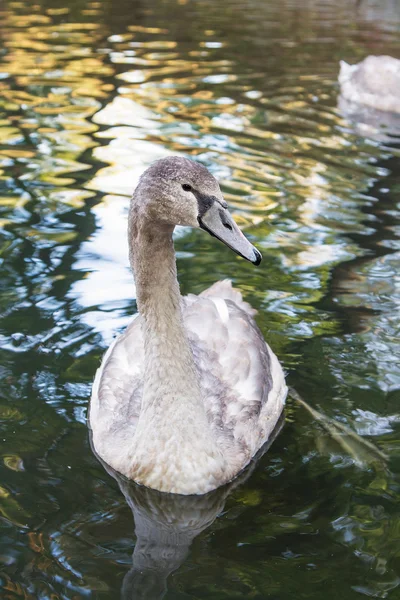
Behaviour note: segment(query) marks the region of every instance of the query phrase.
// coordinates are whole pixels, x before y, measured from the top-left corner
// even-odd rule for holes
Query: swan
[[[268,440],[282,412],[287,392],[283,371],[275,355],[266,343],[254,319],[255,312],[228,280],[217,282],[199,295],[180,296],[172,234],[176,224],[203,229],[220,240],[238,254],[258,266],[262,255],[245,237],[231,216],[217,181],[203,165],[183,157],[171,156],[155,162],[143,173],[131,200],[128,222],[129,259],[135,278],[138,314],[108,349],[96,374],[92,390],[89,419],[94,450],[101,459],[122,475],[152,489],[175,494],[204,494],[234,479]]]
[[[385,55],[379,56],[370,55],[356,65],[349,65],[344,61],[340,61],[340,67],[339,80],[341,95],[344,99],[357,105],[364,105],[377,110],[387,112],[400,113],[400,60]]]

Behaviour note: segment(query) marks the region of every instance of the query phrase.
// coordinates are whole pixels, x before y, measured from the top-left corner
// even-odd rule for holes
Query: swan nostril
[[[233,230],[233,228],[226,216],[225,212],[223,210],[219,209],[219,213],[221,220],[222,225],[226,228],[231,231]]]

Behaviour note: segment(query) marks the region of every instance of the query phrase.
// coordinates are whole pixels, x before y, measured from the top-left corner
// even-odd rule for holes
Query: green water
[[[400,313],[399,309],[400,147],[398,138],[349,121],[337,109],[339,59],[354,63],[369,54],[390,54],[400,59],[400,3],[396,1],[182,0],[24,1],[0,3],[0,185],[1,369],[0,595],[1,599],[115,599],[122,598],[213,599],[311,599],[400,598]],[[104,350],[136,311],[125,236],[128,200],[140,173],[153,159],[176,152],[199,159],[217,176],[238,221],[265,257],[257,269],[200,231],[177,231],[178,272],[183,293],[199,292],[218,279],[230,277],[259,312],[258,323],[288,372],[288,380],[314,410],[349,428],[380,451],[342,434],[338,440],[327,425],[294,401],[290,400],[282,432],[245,481],[198,504],[180,504],[122,486],[133,509],[148,515],[155,556],[132,554],[136,541],[131,509],[117,484],[91,453],[86,421],[91,382]],[[165,526],[168,514],[177,527],[187,514],[202,515],[202,525],[187,530],[183,542]]]

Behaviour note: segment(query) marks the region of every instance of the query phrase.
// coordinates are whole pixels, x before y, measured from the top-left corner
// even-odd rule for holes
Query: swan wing
[[[273,429],[282,411],[287,391],[282,370],[276,357],[265,341],[253,317],[256,311],[243,301],[240,291],[233,289],[230,281],[225,280],[213,285],[199,296],[190,295],[184,298],[184,318],[191,342],[203,392],[204,400],[209,420],[217,436],[221,437],[221,443],[235,446],[234,455],[249,458],[265,443]]]
[[[107,462],[117,469],[119,464],[124,462],[127,449],[130,445],[134,435],[140,411],[144,374],[144,361],[143,338],[140,323],[140,316],[133,319],[124,332],[117,337],[108,349],[96,374],[93,386],[90,406],[89,421],[92,431],[94,447],[100,456],[107,456]]]

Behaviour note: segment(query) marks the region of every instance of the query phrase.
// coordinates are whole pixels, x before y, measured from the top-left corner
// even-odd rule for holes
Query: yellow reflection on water
[[[89,120],[99,107],[98,99],[106,97],[112,89],[108,86],[104,88],[104,79],[112,74],[112,68],[106,64],[105,56],[97,53],[97,45],[108,33],[104,24],[97,22],[88,23],[63,21],[63,16],[69,13],[69,8],[48,9],[45,14],[39,14],[39,6],[31,10],[28,3],[12,4],[3,16],[2,29],[6,51],[0,64],[0,71],[4,72],[2,80],[2,104],[14,126],[0,126],[1,155],[17,160],[32,159],[32,165],[25,177],[27,181],[36,179],[54,186],[72,185],[76,182],[73,174],[89,167],[78,158],[97,143],[86,134],[97,129]]]

